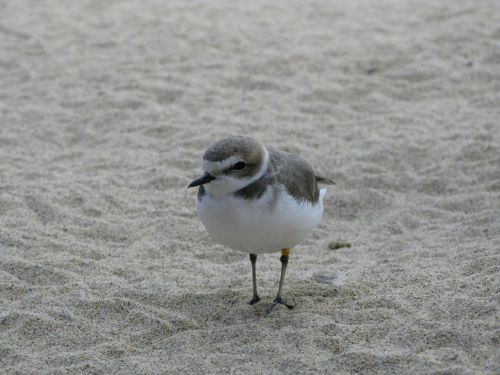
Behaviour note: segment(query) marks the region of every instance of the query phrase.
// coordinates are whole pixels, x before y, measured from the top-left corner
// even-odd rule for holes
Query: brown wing
[[[305,160],[298,156],[280,151],[271,151],[271,164],[274,158],[275,164],[276,176],[279,183],[283,184],[291,196],[298,201],[307,201],[314,204],[318,202],[319,196],[319,191],[313,169]]]

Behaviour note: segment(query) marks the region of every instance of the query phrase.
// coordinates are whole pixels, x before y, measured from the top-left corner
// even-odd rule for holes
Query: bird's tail
[[[321,176],[317,175],[316,176],[316,181],[321,184],[332,185],[336,185],[336,183],[332,180],[326,177]]]

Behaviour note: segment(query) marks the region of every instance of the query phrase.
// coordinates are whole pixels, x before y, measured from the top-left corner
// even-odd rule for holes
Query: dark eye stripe
[[[236,163],[232,166],[233,171],[234,170],[241,170],[241,169],[245,168],[246,164],[245,162],[240,161]]]

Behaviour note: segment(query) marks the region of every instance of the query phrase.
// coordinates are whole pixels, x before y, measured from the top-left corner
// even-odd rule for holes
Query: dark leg
[[[257,255],[255,254],[250,254],[250,259],[252,267],[252,271],[253,289],[253,297],[248,304],[252,305],[258,302],[260,299],[257,293],[256,273],[256,265]]]
[[[280,260],[282,264],[281,275],[280,279],[278,292],[276,297],[273,303],[269,308],[266,313],[270,313],[274,308],[277,304],[281,304],[285,305],[288,309],[293,309],[293,305],[288,304],[282,299],[281,294],[284,282],[286,270],[287,267],[290,250],[288,249],[283,249],[282,251],[282,255],[280,258]]]

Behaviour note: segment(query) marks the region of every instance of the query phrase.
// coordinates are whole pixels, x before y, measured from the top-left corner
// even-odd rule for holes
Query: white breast
[[[327,189],[321,189],[319,202],[314,205],[308,202],[299,202],[293,199],[284,189],[280,190],[270,188],[258,199],[244,199],[236,197],[231,194],[221,197],[216,197],[207,192],[198,203],[198,215],[201,221],[214,240],[233,249],[248,253],[262,253],[275,252],[285,248],[292,248],[307,238],[320,223],[323,211],[323,199]]]

